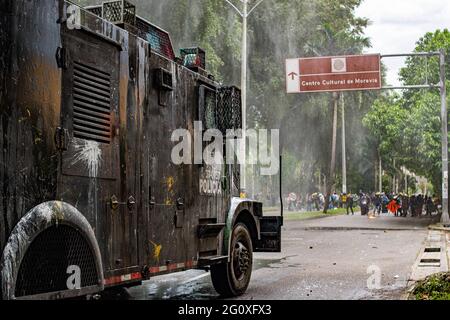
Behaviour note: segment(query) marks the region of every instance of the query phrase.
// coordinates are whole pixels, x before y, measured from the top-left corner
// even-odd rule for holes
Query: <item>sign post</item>
[[[338,57],[327,57],[311,58],[289,59],[286,62],[286,73],[287,93],[293,93],[326,92],[333,92],[357,90],[377,90],[381,89],[381,56],[378,54],[361,55]]]
[[[440,60],[440,84],[441,106],[441,113],[442,135],[442,174],[443,178],[442,185],[442,213],[441,222],[445,225],[450,224],[449,211],[448,175],[448,122],[447,101],[446,90],[445,67],[445,54],[444,50],[440,50],[439,54]]]

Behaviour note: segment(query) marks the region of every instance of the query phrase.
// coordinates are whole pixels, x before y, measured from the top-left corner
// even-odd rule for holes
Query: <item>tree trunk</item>
[[[332,141],[331,160],[330,171],[330,175],[328,180],[325,200],[324,213],[327,213],[330,202],[329,200],[334,188],[335,182],[336,155],[337,130],[338,107],[339,93],[333,93],[334,114],[333,117]]]
[[[383,175],[382,164],[381,153],[379,149],[378,151],[378,155],[379,167],[378,171],[379,177],[378,184],[379,182],[379,191],[380,193],[383,192],[383,180],[382,182]]]

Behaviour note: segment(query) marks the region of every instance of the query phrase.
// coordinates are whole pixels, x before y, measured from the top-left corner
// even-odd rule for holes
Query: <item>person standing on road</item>
[[[402,200],[402,217],[407,217],[408,213],[409,205],[409,196],[407,195],[403,195]]]
[[[381,197],[382,211],[383,214],[387,214],[388,212],[388,211],[387,207],[390,201],[386,194],[384,192]]]
[[[374,206],[374,215],[380,215],[381,213],[381,198],[379,193],[376,193],[373,200]]]
[[[352,215],[354,215],[353,207],[354,203],[353,195],[349,194],[346,199],[346,212],[348,216],[349,214],[349,208],[351,211]]]
[[[341,196],[341,204],[342,208],[345,208],[346,210],[347,206],[347,200],[348,198],[346,193],[343,193]]]
[[[433,211],[434,213],[434,208],[433,208],[434,206],[433,201],[431,197],[430,195],[430,197],[426,197],[426,204],[425,202],[426,210],[426,215],[428,216],[432,216]]]
[[[421,217],[423,213],[424,199],[424,198],[422,194],[421,194],[417,197],[416,204],[416,216]]]
[[[413,194],[410,198],[410,206],[411,216],[414,217],[416,216],[416,196],[414,195]]]
[[[312,210],[312,206],[313,202],[312,195],[308,193],[306,196],[306,202],[307,212],[311,212]]]
[[[370,197],[366,194],[362,193],[360,196],[359,202],[361,211],[361,215],[367,215],[369,214],[370,202]]]
[[[395,214],[395,216],[400,217],[402,214],[402,204],[403,206],[402,199],[402,194],[399,195],[395,198],[397,206],[397,210]]]

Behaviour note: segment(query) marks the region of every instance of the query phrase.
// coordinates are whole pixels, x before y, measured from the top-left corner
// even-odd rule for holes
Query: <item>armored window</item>
[[[152,50],[153,51],[171,60],[175,60],[175,55],[169,34],[169,33],[165,31],[143,19],[139,17],[136,17],[136,27],[138,31],[138,36],[145,40],[149,42]]]
[[[73,133],[75,138],[91,140],[103,143],[110,143],[111,139],[111,75],[94,67],[78,62],[74,62],[73,71]]]
[[[205,130],[212,129],[217,129],[216,113],[217,107],[217,96],[216,92],[217,91],[205,86],[200,86],[199,93],[199,121],[201,121]]]
[[[159,89],[167,91],[172,91],[173,89],[173,78],[172,73],[162,68],[160,68],[155,70],[155,77],[156,85]]]
[[[85,10],[99,17],[102,17],[102,5],[93,5],[95,6],[90,6],[84,7]]]
[[[206,69],[206,55],[204,50],[200,48],[196,47],[198,48],[184,48],[180,50],[181,57],[182,63],[185,67],[190,68],[195,70],[197,68]]]
[[[241,95],[241,91],[236,87],[221,87],[218,91],[217,118],[218,129],[221,130],[224,135],[226,134],[227,130],[232,130],[242,129],[242,118]]]
[[[115,1],[103,2],[102,6],[103,6],[102,12],[103,18],[113,23],[119,24],[126,23],[134,26],[136,19],[136,7],[132,4],[127,1],[121,0]]]

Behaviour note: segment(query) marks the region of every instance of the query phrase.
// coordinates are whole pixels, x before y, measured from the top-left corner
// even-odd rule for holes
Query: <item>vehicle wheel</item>
[[[246,291],[250,281],[252,271],[253,257],[253,249],[250,234],[247,228],[244,224],[240,223],[234,227],[231,237],[232,237],[230,251],[231,261],[226,263],[219,264],[211,266],[211,276],[214,287],[221,296],[229,297],[242,295]]]

